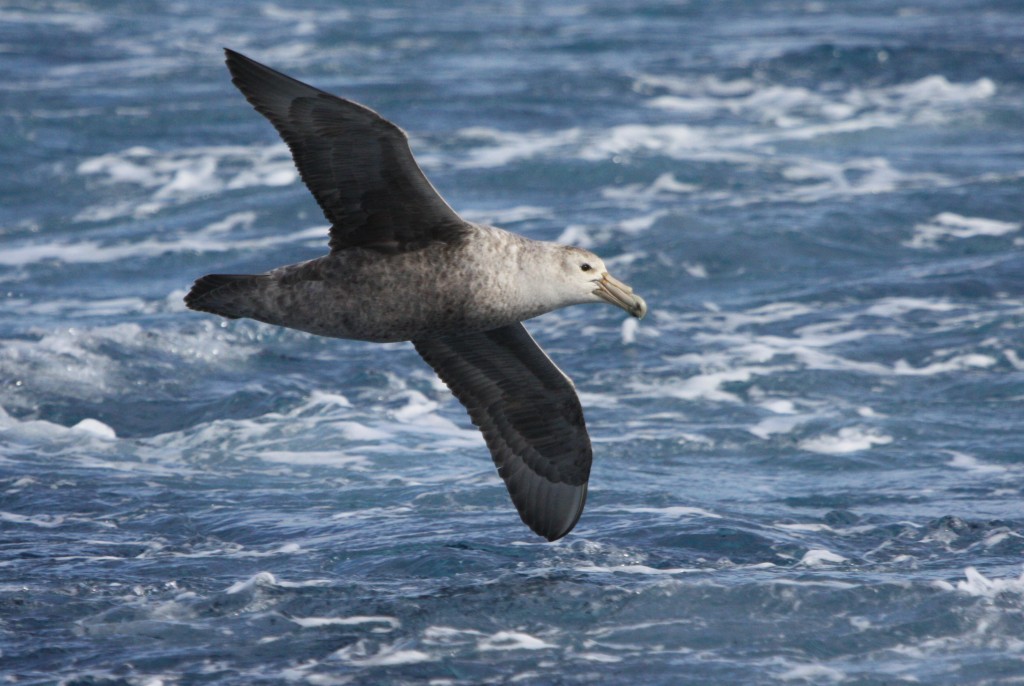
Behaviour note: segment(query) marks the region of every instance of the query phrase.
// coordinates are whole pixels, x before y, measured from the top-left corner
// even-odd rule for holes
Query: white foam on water
[[[33,12],[4,8],[0,10],[0,23],[11,25],[23,24],[28,25],[52,25],[80,33],[95,33],[106,27],[106,22],[102,14],[82,8],[79,12],[69,11],[56,11],[58,6],[50,5],[45,11]],[[63,9],[70,10],[78,9],[75,5],[68,5]]]
[[[250,592],[262,585],[269,586],[276,585],[276,578],[272,573],[263,571],[256,574],[248,579],[231,585],[225,592],[229,594],[245,593]]]
[[[706,571],[698,568],[655,568],[640,564],[631,565],[612,565],[608,566],[596,565],[581,565],[573,567],[574,571],[585,573],[608,574],[618,573],[634,575],[667,576],[695,573]]]
[[[854,426],[841,428],[837,434],[823,435],[800,441],[797,446],[804,451],[833,455],[844,454],[867,450],[879,445],[886,445],[895,440],[890,436],[886,435],[865,427]]]
[[[601,653],[590,651],[578,652],[572,654],[572,657],[598,663],[611,664],[621,662],[623,658],[606,653]]]
[[[824,549],[811,549],[804,554],[798,564],[806,566],[820,566],[828,564],[836,564],[846,562],[848,559],[840,555]]]
[[[1006,528],[1002,528],[989,534],[981,541],[981,545],[986,548],[990,548],[998,545],[1008,539],[1014,538],[1023,539],[1024,535],[1018,534]]]
[[[636,92],[644,93],[659,88],[675,94],[686,95],[707,93],[719,97],[742,96],[748,95],[756,89],[757,85],[752,79],[742,78],[725,81],[716,76],[703,76],[695,79],[683,76],[678,76],[670,74],[639,74],[634,81],[633,87]]]
[[[773,435],[788,434],[798,427],[815,418],[814,414],[798,416],[770,417],[760,421],[756,425],[752,426],[747,429],[750,433],[759,438],[766,440],[770,439]]]
[[[664,172],[649,184],[629,184],[622,186],[608,187],[601,190],[602,197],[615,200],[634,202],[645,206],[653,200],[673,200],[679,195],[694,193],[701,188],[697,185],[679,181],[672,172]]]
[[[803,664],[794,666],[776,676],[783,681],[799,681],[815,683],[821,683],[825,681],[834,682],[838,682],[845,681],[847,677],[845,673],[837,669],[820,664]]]
[[[615,512],[622,512],[646,514],[654,514],[662,516],[675,518],[686,517],[702,517],[714,519],[720,519],[722,516],[704,509],[696,507],[684,506],[668,506],[666,507],[637,507],[615,508]]]
[[[991,579],[986,577],[973,567],[967,567],[964,571],[965,579],[957,582],[955,587],[947,584],[949,590],[954,589],[958,592],[971,596],[992,599],[1004,594],[1024,595],[1024,571],[1017,578],[999,579]]]
[[[598,407],[612,409],[620,407],[623,403],[620,395],[613,393],[601,393],[584,391],[577,389],[577,394],[584,407]]]
[[[478,630],[469,628],[458,628],[449,626],[431,625],[424,629],[421,635],[421,640],[424,645],[434,647],[439,647],[442,653],[457,650],[479,650],[480,643],[488,639],[492,639],[494,635]]]
[[[839,590],[848,590],[862,587],[865,584],[841,581],[834,579],[804,578],[792,579],[794,578],[774,578],[767,582],[773,585],[794,587],[825,588]]]
[[[557,646],[524,632],[508,630],[504,630],[483,638],[477,643],[477,650],[485,651],[538,650],[556,648]]]
[[[334,582],[324,579],[314,579],[297,582],[286,581],[279,579],[271,572],[261,571],[247,579],[233,584],[225,590],[226,594],[232,595],[242,593],[251,593],[262,587],[298,588],[331,586]]]
[[[0,375],[13,380],[20,380],[29,387],[51,387],[64,393],[88,397],[99,397],[105,392],[108,381],[114,376],[118,365],[99,349],[106,341],[122,343],[133,337],[141,336],[142,330],[137,324],[122,324],[117,326],[86,330],[71,328],[45,333],[37,340],[13,339],[0,341]]]
[[[79,326],[33,332],[35,338],[0,339],[0,378],[10,379],[16,390],[28,391],[33,394],[52,393],[67,398],[78,398],[92,402],[122,394],[124,388],[131,385],[140,367],[149,364],[163,367],[165,363],[154,361],[155,357],[224,363],[233,363],[251,356],[258,349],[246,341],[231,338],[213,322],[199,323],[192,332],[169,335],[155,335],[134,323],[95,327]],[[12,408],[23,401],[24,393],[9,393],[0,385],[0,401]]]
[[[322,404],[329,405],[333,405],[344,408],[352,407],[351,402],[344,396],[338,393],[331,393],[318,390],[313,390],[310,394],[309,399],[310,405],[318,405]]]
[[[839,162],[779,151],[777,144],[880,128],[897,129],[921,124],[932,125],[945,122],[996,94],[995,82],[985,78],[970,83],[953,83],[941,75],[932,75],[911,83],[879,88],[851,88],[845,91],[813,91],[808,88],[758,82],[749,78],[726,82],[707,77],[696,79],[666,75],[641,75],[634,86],[642,93],[664,88],[674,94],[653,96],[647,104],[679,120],[666,123],[620,125],[604,130],[575,130],[573,140],[563,139],[543,152],[577,156],[587,161],[620,161],[633,155],[666,157],[679,160],[712,161],[781,172],[788,185],[769,184],[727,193],[705,193],[705,198],[741,207],[754,202],[817,202],[829,198],[885,193],[914,188],[941,188],[957,184],[958,180],[936,172],[898,170],[884,157],[848,158]],[[648,186],[636,184],[602,190],[604,197],[634,206],[692,191],[691,184],[681,183],[668,172]],[[747,120],[741,124],[716,122],[737,117]]]
[[[501,167],[517,160],[531,158],[566,147],[578,141],[581,135],[580,129],[575,128],[553,132],[507,132],[485,127],[471,127],[457,131],[457,137],[478,144],[464,158],[455,162],[455,167],[468,169]]]
[[[88,442],[93,449],[104,452],[113,446],[113,442],[109,436],[67,427],[46,420],[34,419],[17,419],[8,414],[4,408],[0,405],[0,435],[4,440],[0,442],[0,457],[4,456],[5,448],[12,448],[17,445],[45,445],[57,442],[65,443],[70,439],[74,442]],[[131,468],[128,463],[113,461],[113,466]],[[82,458],[85,463],[100,459],[89,455]],[[100,430],[100,434],[106,433]]]
[[[287,616],[288,620],[304,628],[317,628],[325,626],[351,626],[369,624],[385,624],[387,627],[376,627],[374,631],[390,631],[401,627],[401,621],[395,617],[380,615],[364,616],[358,615],[345,617],[305,617]]]
[[[329,516],[333,520],[362,519],[368,519],[377,520],[385,518],[402,518],[407,516],[414,511],[412,508],[405,506],[390,506],[388,507],[369,507],[358,510],[350,511],[338,511],[334,512]]]
[[[950,455],[952,459],[947,464],[951,467],[981,474],[1004,473],[1008,471],[1007,467],[992,464],[984,463],[973,456],[962,452],[950,450],[945,452]]]
[[[797,120],[794,112],[814,110],[814,114],[827,114],[834,120],[853,114],[837,103],[804,87],[760,83],[752,79],[744,78],[725,82],[715,77],[690,78],[670,76],[641,75],[634,86],[642,92],[660,88],[672,94],[655,96],[646,102],[651,107],[685,114],[691,118],[714,116],[726,113],[755,116],[758,120],[785,125]]]
[[[752,434],[766,441],[774,435],[791,433],[794,429],[816,419],[819,415],[810,413],[798,413],[797,407],[792,400],[777,398],[769,398],[758,401],[759,406],[776,414],[761,420],[755,425],[746,429]]]
[[[589,161],[602,161],[617,156],[641,153],[655,153],[678,159],[693,159],[699,154],[705,154],[710,147],[706,130],[682,124],[665,124],[655,125],[625,124],[613,127],[589,138],[589,142],[579,150],[578,155],[581,159]]]
[[[691,263],[684,262],[681,265],[688,275],[697,279],[704,279],[708,278],[708,273],[706,268],[704,265],[697,263]]]
[[[778,370],[780,368],[756,367],[735,368],[699,374],[683,379],[672,380],[668,379],[652,382],[633,381],[626,384],[628,388],[646,397],[666,397],[689,401],[698,400],[738,404],[743,402],[739,395],[723,389],[724,385],[736,382],[748,382],[756,375],[766,375]]]
[[[334,451],[311,451],[307,450],[297,451],[273,450],[275,451],[261,451],[256,455],[262,460],[267,462],[303,466],[323,466],[348,469],[354,471],[367,471],[370,467],[371,463],[366,457],[341,453]]]
[[[38,484],[37,479],[29,476],[24,476],[14,480],[4,491],[7,493],[15,493],[27,487]],[[6,414],[1,406],[0,406],[0,415]],[[0,422],[0,430],[4,427]]]
[[[660,219],[669,213],[665,210],[659,210],[648,214],[634,217],[620,221],[617,225],[619,229],[628,234],[635,235],[648,230]]]
[[[249,559],[273,557],[284,555],[304,554],[306,552],[298,543],[285,543],[273,549],[267,550],[249,550],[238,544],[230,544],[218,547],[206,547],[188,552],[172,551],[164,551],[162,545],[154,546],[138,557],[152,557],[151,553],[159,552],[163,556],[186,559],[200,559],[223,556],[239,559]],[[276,580],[273,575],[269,577],[257,575],[246,582],[238,582],[230,588],[238,587],[236,591],[227,590],[231,593],[250,591],[260,586],[276,586],[284,588],[312,585],[325,585],[325,581],[307,582],[289,582]]]
[[[418,485],[450,482],[454,475],[447,470],[431,469],[425,462],[415,462],[398,471],[382,466],[390,464],[389,457],[398,454],[448,454],[468,448],[475,452],[486,451],[479,433],[466,422],[463,428],[440,412],[462,419],[464,412],[447,390],[437,392],[442,402],[430,399],[419,391],[411,390],[407,379],[389,374],[389,388],[377,391],[379,398],[373,402],[354,405],[342,396],[316,391],[286,410],[249,418],[216,420],[178,432],[161,435],[151,440],[163,453],[219,456],[228,452],[234,461],[254,461],[244,468],[251,469],[258,462],[270,464],[284,472],[306,473],[309,468],[337,469],[336,477]],[[367,510],[338,516],[369,516]],[[324,449],[324,444],[344,446],[340,449]]]
[[[778,301],[741,312],[720,312],[716,310],[715,321],[721,321],[723,328],[733,331],[741,327],[779,323],[793,320],[815,312],[814,308],[806,304],[788,301]]]
[[[1020,231],[1022,223],[974,217],[967,217],[950,212],[943,212],[934,217],[926,223],[915,225],[913,237],[903,245],[918,249],[935,248],[945,239],[956,239],[961,240],[979,237],[997,237]]]
[[[1004,349],[1003,354],[1009,363],[1018,371],[1024,371],[1024,360],[1014,349]]]
[[[313,239],[326,243],[328,234],[326,227],[316,226],[305,230],[252,239],[225,238],[217,234],[192,233],[173,239],[161,240],[149,238],[129,243],[117,243],[108,245],[92,240],[64,243],[31,244],[10,248],[0,253],[0,265],[19,266],[45,261],[55,260],[71,264],[105,263],[131,259],[149,258],[171,253],[192,252],[200,253],[241,251],[246,250],[261,251],[273,246],[299,243]]]
[[[57,316],[64,318],[86,319],[93,317],[106,317],[115,315],[121,316],[156,313],[161,307],[163,303],[146,300],[138,297],[122,297],[116,298],[90,300],[70,298],[32,303],[8,303],[17,306],[20,311],[34,315]]]
[[[296,35],[310,35],[315,33],[317,26],[329,25],[333,23],[340,23],[349,21],[353,14],[346,8],[327,8],[315,10],[304,10],[281,6],[275,3],[266,3],[259,6],[259,13],[263,16],[284,23],[291,23],[295,25],[292,30]]]
[[[468,636],[483,636],[484,634],[480,631],[468,629],[461,629],[445,626],[428,626],[423,633],[424,638],[434,641],[439,640],[447,640],[455,637]]]
[[[679,114],[690,119],[719,117],[723,112],[744,118],[753,125],[762,124],[775,128],[776,141],[788,137],[800,138],[877,126],[892,128],[907,124],[942,122],[966,105],[987,100],[997,94],[996,84],[988,77],[962,83],[950,82],[944,75],[934,74],[909,83],[873,88],[854,86],[842,91],[828,90],[815,91],[804,87],[767,83],[745,78],[727,82],[713,77],[688,78],[669,75],[641,75],[634,85],[639,91],[666,90],[671,95],[656,95],[647,101],[648,106]],[[723,126],[712,129],[720,137],[732,127]]]
[[[997,93],[997,86],[991,79],[983,77],[969,83],[953,83],[941,75],[930,75],[916,81],[905,84],[901,84],[882,89],[881,92],[905,102],[925,107],[934,107],[941,104],[954,104],[989,99]]]
[[[677,432],[676,434],[679,445],[685,445],[689,443],[697,445],[711,446],[715,446],[715,441],[709,437],[699,434],[688,432]]]
[[[426,397],[425,395],[417,391],[409,390],[403,394],[407,401],[406,405],[393,411],[393,415],[396,420],[404,423],[415,422],[429,416],[433,416],[439,407],[439,403]]]
[[[581,225],[569,225],[564,230],[556,239],[555,242],[564,244],[573,245],[584,248],[591,248],[595,246],[596,242],[589,229]]]
[[[341,431],[345,438],[351,441],[380,441],[392,437],[391,433],[383,430],[352,421],[339,422],[336,426]]]
[[[636,341],[636,336],[639,325],[639,321],[634,318],[628,318],[623,320],[621,327],[621,339],[623,345],[633,345]]]
[[[752,332],[734,333],[702,333],[695,336],[696,341],[717,346],[727,345],[727,351],[720,354],[734,366],[738,361],[763,364],[779,358],[794,358],[798,364],[788,363],[784,365],[756,369],[757,374],[795,369],[834,370],[855,371],[888,377],[893,370],[884,364],[852,360],[824,350],[834,345],[859,340],[867,336],[880,334],[884,330],[856,330],[827,335],[805,330],[796,330],[796,336],[760,335]]]
[[[936,362],[920,367],[913,367],[904,360],[897,361],[893,368],[893,373],[897,375],[910,376],[926,376],[973,369],[984,369],[997,365],[997,361],[993,356],[974,353],[955,356],[942,362]]]
[[[65,522],[65,517],[58,515],[41,514],[33,515],[23,515],[16,513],[0,511],[0,521],[15,524],[20,524],[29,525],[41,528],[56,528],[62,526]]]
[[[748,433],[762,440],[794,440],[800,449],[824,455],[841,455],[880,448],[894,442],[894,435],[879,424],[892,418],[864,405],[850,405],[845,397],[823,398],[818,391],[807,397],[768,395],[761,389],[773,387],[776,379],[809,370],[838,371],[888,380],[899,377],[920,378],[969,372],[988,373],[996,369],[1005,349],[998,336],[970,348],[991,349],[995,352],[941,348],[923,362],[893,361],[859,357],[872,346],[855,344],[871,336],[906,338],[917,335],[922,317],[927,320],[930,331],[973,328],[1004,318],[1020,309],[1019,303],[1002,302],[998,310],[980,310],[977,305],[940,298],[890,298],[865,304],[872,315],[889,321],[865,322],[865,310],[843,307],[829,316],[830,305],[782,302],[748,311],[718,311],[685,313],[658,312],[658,326],[663,336],[675,336],[692,342],[697,351],[661,357],[666,364],[655,377],[625,381],[629,397],[668,398],[689,403],[721,403],[740,408],[753,408],[769,412],[743,424]],[[807,433],[806,427],[817,421],[848,423],[854,425],[828,432]],[[771,335],[760,334],[762,327],[771,327]],[[716,441],[704,437],[703,443],[715,445]],[[685,438],[680,431],[679,442],[685,445]]]
[[[796,406],[792,400],[780,398],[768,398],[758,401],[759,406],[774,413],[779,414],[791,415],[797,412]]]
[[[392,411],[391,415],[398,423],[394,430],[409,433],[423,433],[424,435],[443,436],[454,446],[479,446],[480,438],[478,431],[461,427],[450,419],[440,414],[441,402],[430,399],[418,391],[409,389],[396,395],[407,401],[405,406]],[[458,403],[449,393],[440,396],[446,404]]]
[[[91,435],[106,440],[113,440],[117,438],[116,433],[113,428],[95,419],[89,418],[85,418],[70,428],[73,431],[77,431]]]
[[[501,226],[507,224],[530,220],[550,218],[552,214],[551,208],[527,205],[521,205],[509,208],[486,210],[462,209],[459,213],[462,217],[469,221],[478,223]]]
[[[210,235],[228,233],[239,228],[246,229],[252,228],[257,218],[257,214],[252,211],[243,211],[230,214],[222,219],[214,222],[206,226],[201,232]]]
[[[81,222],[105,221],[124,216],[140,218],[156,213],[165,207],[191,201],[200,197],[243,188],[285,186],[296,182],[299,177],[286,146],[282,142],[270,145],[236,146],[204,146],[161,152],[140,146],[85,159],[77,165],[76,171],[83,176],[94,177],[102,184],[138,186],[148,191],[147,199],[135,201],[120,201],[110,205],[95,205],[81,210],[73,220]]]
[[[870,629],[874,626],[869,618],[858,616],[853,617],[849,617],[848,620],[851,625],[852,626],[859,631],[866,631]]]
[[[830,526],[823,523],[777,523],[773,525],[777,528],[789,531],[806,532],[832,532],[835,530]]]
[[[888,193],[903,189],[923,187],[928,188],[949,186],[955,184],[949,177],[932,172],[905,172],[895,169],[887,159],[881,157],[851,158],[838,162],[805,158],[786,158],[787,165],[781,172],[786,179],[795,183],[781,189],[769,191],[765,197],[777,201],[789,201],[813,203],[836,197],[842,197]],[[746,200],[741,198],[735,204],[745,204]]]
[[[865,315],[892,318],[898,318],[910,313],[922,311],[929,312],[945,312],[954,311],[963,307],[944,299],[938,299],[903,297],[887,297],[875,301],[864,311]]]
[[[420,650],[405,648],[406,642],[398,642],[388,645],[379,645],[374,641],[362,639],[353,644],[345,647],[333,653],[330,657],[358,667],[369,667],[392,666],[421,663],[435,660],[436,658]]]

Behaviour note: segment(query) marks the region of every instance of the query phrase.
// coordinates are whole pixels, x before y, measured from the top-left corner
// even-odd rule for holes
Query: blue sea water
[[[262,2],[9,0],[0,6],[0,675],[5,683],[87,685],[296,684],[1021,684],[1024,677],[1024,9],[1018,1],[714,2]],[[611,307],[573,307],[530,322],[533,334],[578,385],[596,451],[588,506],[573,534],[549,545],[521,525],[482,442],[460,406],[407,344],[377,345],[319,338],[247,321],[228,322],[186,310],[181,299],[193,279],[208,272],[255,272],[324,253],[327,225],[274,132],[230,84],[219,49],[225,45],[328,90],[368,104],[407,129],[421,165],[448,201],[469,219],[594,249],[649,302],[651,314],[637,326]]]

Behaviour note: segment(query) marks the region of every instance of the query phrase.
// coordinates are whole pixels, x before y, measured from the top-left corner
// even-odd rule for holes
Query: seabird
[[[521,321],[573,304],[610,302],[638,318],[646,314],[647,304],[626,285],[611,276],[600,257],[584,249],[539,241],[462,219],[435,190],[413,158],[405,132],[372,110],[304,84],[231,50],[224,51],[233,82],[254,108],[270,121],[287,144],[301,176],[330,223],[329,255],[255,275],[210,274],[197,279],[184,300],[189,308],[234,319],[243,317],[324,336],[378,342],[409,341],[462,403],[481,432],[523,522],[551,542],[571,532],[583,511],[593,452],[573,383],[533,340]]]

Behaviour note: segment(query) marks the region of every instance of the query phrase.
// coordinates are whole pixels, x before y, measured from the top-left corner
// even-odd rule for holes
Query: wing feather
[[[416,340],[415,348],[466,407],[473,422],[482,431],[495,463],[523,520],[533,531],[552,541],[564,536],[575,526],[584,507],[592,458],[592,450],[581,407],[572,382],[550,359],[520,323],[489,331]]]
[[[330,250],[360,247],[394,251],[411,249],[431,241],[455,242],[463,238],[467,225],[437,192],[414,160],[404,131],[366,107],[309,86],[231,50],[226,50],[226,62],[235,84],[254,108],[271,122],[290,149],[300,175],[331,223]]]

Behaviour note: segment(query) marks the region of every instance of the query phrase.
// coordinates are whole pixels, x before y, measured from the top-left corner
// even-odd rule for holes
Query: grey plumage
[[[258,111],[270,120],[289,147],[302,178],[331,223],[329,255],[257,275],[207,275],[197,280],[185,300],[188,307],[231,318],[246,317],[321,335],[379,342],[409,340],[459,399],[481,431],[522,519],[533,531],[553,541],[573,529],[585,505],[592,452],[581,407],[572,383],[530,337],[520,321],[573,303],[610,302],[640,318],[647,305],[626,286],[609,275],[599,257],[582,249],[537,241],[461,219],[439,195],[416,164],[403,131],[370,109],[313,88],[227,49],[227,63],[235,84]]]

